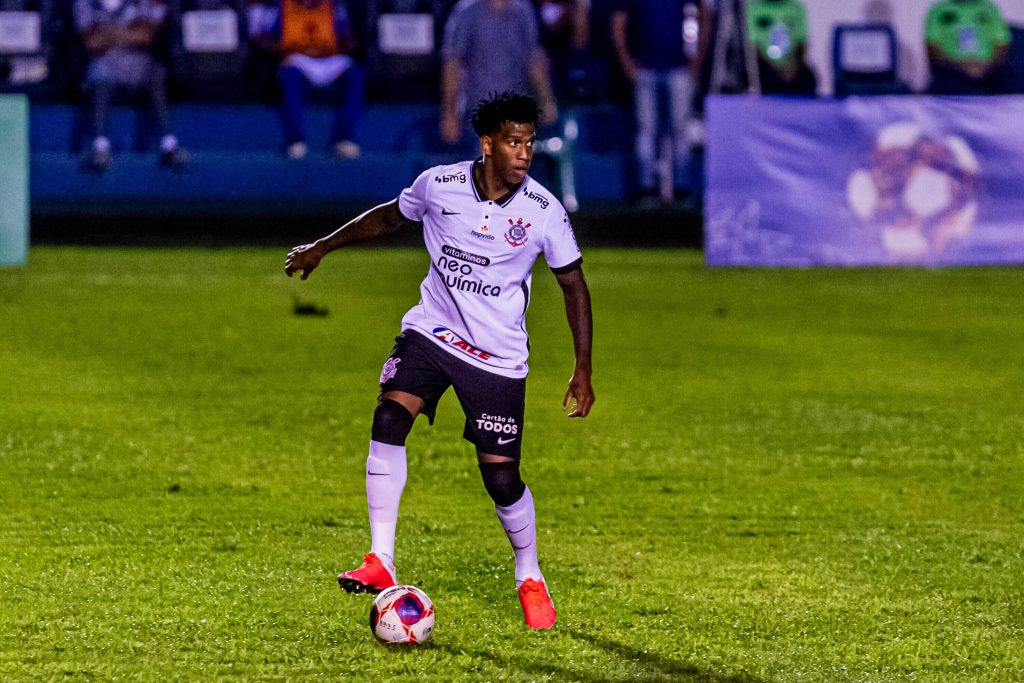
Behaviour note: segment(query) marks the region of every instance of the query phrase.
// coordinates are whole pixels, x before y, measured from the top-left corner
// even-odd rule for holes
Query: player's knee
[[[527,487],[521,478],[518,459],[513,461],[489,462],[483,462],[479,464],[485,488],[495,504],[504,507],[510,506],[521,499]]]
[[[399,446],[403,446],[407,436],[411,429],[415,418],[402,404],[390,399],[384,399],[378,405],[374,412],[371,435],[373,440],[382,443]]]

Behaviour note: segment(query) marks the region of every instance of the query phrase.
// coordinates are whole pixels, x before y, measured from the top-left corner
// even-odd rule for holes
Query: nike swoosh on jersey
[[[497,440],[498,445],[504,445],[512,442],[515,441],[515,438],[504,439],[499,437]]]
[[[448,216],[449,215],[461,215],[461,212],[457,212],[451,211],[446,208],[442,208],[442,215]]]

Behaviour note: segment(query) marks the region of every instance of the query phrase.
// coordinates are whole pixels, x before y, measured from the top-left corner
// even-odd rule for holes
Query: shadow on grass
[[[675,683],[764,683],[759,679],[746,675],[721,675],[704,672],[691,664],[649,652],[638,650],[628,645],[580,631],[567,631],[573,638],[620,659],[632,669],[631,673],[615,676],[600,670],[584,671],[530,658],[526,655],[518,656],[496,651],[469,651],[454,644],[436,644],[435,647],[452,655],[468,655],[476,659],[498,663],[507,670],[528,675],[551,676],[559,679],[592,683],[602,683],[619,680],[642,681],[671,681]]]
[[[714,674],[702,671],[692,664],[655,653],[639,650],[629,645],[588,632],[573,630],[571,634],[574,638],[584,641],[596,648],[625,660],[642,669],[644,674],[666,680],[678,681],[682,683],[763,683],[761,680],[746,674],[738,675],[728,675]],[[596,677],[588,680],[601,681],[607,678]]]

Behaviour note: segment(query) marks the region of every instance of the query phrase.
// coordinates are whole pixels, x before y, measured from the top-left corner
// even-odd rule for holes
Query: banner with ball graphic
[[[1024,264],[1024,125],[1024,97],[881,97],[823,100],[744,96],[714,96],[707,101],[707,182],[705,208],[705,248],[707,263],[714,266],[917,265]]]

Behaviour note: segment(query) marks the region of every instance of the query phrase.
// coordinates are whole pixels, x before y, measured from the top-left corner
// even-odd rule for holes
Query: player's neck
[[[518,190],[522,183],[510,185],[494,173],[493,166],[487,163],[487,157],[474,161],[472,168],[472,177],[479,196],[485,199],[493,201],[498,204],[503,204]]]

